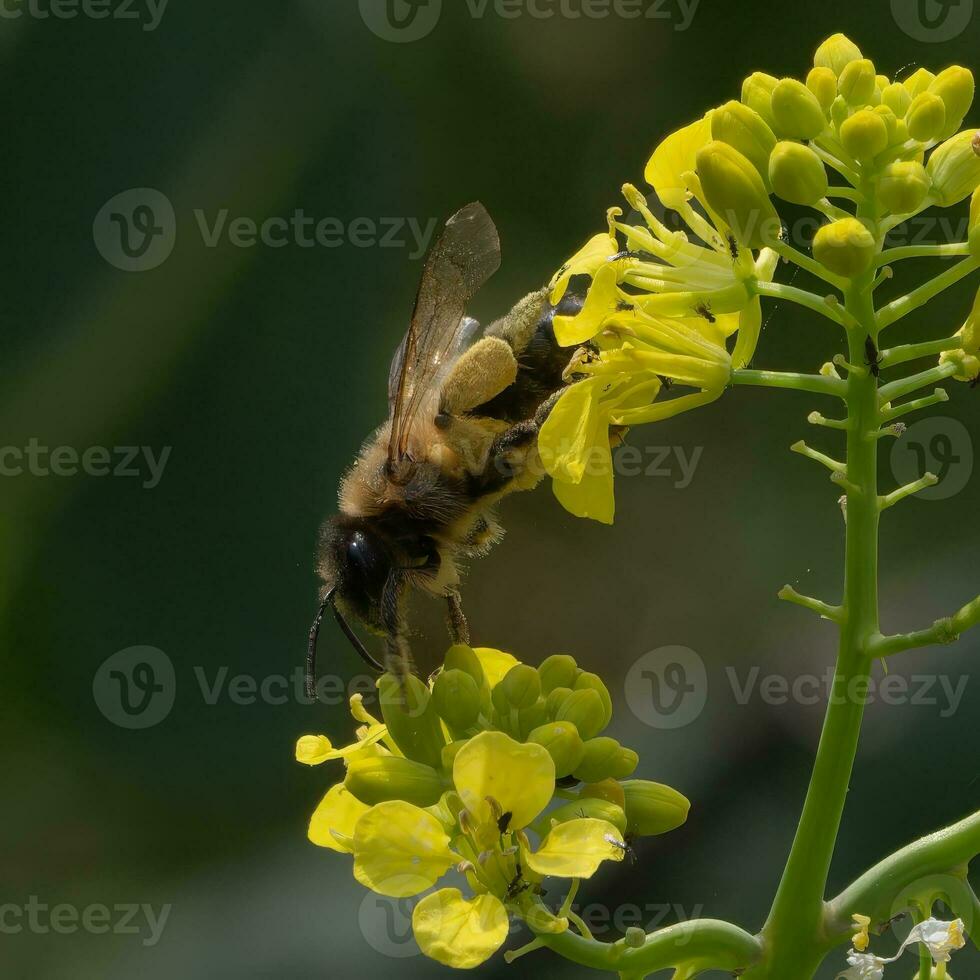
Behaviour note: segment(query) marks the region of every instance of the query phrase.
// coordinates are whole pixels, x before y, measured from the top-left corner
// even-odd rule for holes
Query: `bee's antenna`
[[[380,673],[384,673],[384,668],[368,651],[343,617],[333,601],[334,589],[329,589],[319,606],[309,633],[305,672],[305,693],[308,698],[316,699],[316,667],[318,635],[325,610],[330,607],[340,627],[360,657],[373,669]]]

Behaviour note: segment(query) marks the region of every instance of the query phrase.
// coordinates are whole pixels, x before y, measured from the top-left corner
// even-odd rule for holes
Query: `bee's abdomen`
[[[545,292],[526,298],[506,317],[491,326],[486,333],[500,336],[511,344],[518,362],[518,373],[515,381],[497,396],[472,410],[470,414],[515,423],[532,418],[543,403],[565,384],[562,375],[574,351],[559,346],[555,337],[553,322],[554,314],[571,315],[581,308],[582,298],[568,293],[556,307],[548,302]]]

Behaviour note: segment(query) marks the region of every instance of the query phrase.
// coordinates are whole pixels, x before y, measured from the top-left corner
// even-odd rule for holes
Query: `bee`
[[[866,363],[872,376],[876,378],[880,377],[880,365],[882,360],[877,347],[873,338],[869,335],[865,340]]]
[[[552,320],[556,313],[572,315],[583,303],[572,289],[557,307],[550,305],[546,288],[522,298],[510,312],[484,329],[464,312],[478,290],[500,266],[498,230],[479,202],[465,206],[448,220],[425,262],[410,324],[390,367],[388,387],[388,419],[369,438],[340,484],[339,513],[324,523],[320,536],[316,570],[323,583],[319,606],[309,636],[306,666],[306,690],[314,697],[317,637],[324,613],[329,607],[354,648],[374,670],[410,671],[405,608],[410,589],[446,600],[452,642],[470,642],[459,590],[463,562],[486,553],[503,535],[495,507],[505,495],[534,487],[544,475],[537,452],[537,434],[567,383],[562,376],[574,352],[557,346]],[[352,627],[351,620],[384,639],[384,664],[371,655]]]

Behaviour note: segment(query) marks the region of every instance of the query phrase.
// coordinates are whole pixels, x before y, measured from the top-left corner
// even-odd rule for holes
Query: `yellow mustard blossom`
[[[765,247],[756,256],[750,247],[768,224],[770,234],[778,222],[757,167],[765,167],[775,140],[764,121],[751,109],[734,102],[667,137],[655,150],[646,166],[646,177],[662,207],[675,211],[687,226],[687,232],[671,231],[632,184],[623,186],[624,196],[643,224],[624,223],[621,208],[609,209],[607,233],[594,236],[554,275],[551,302],[558,303],[577,274],[592,278],[582,308],[573,315],[554,317],[555,336],[562,346],[580,347],[567,372],[578,381],[561,397],[539,436],[539,451],[559,502],[573,514],[611,524],[615,512],[610,428],[620,431],[630,425],[662,420],[717,399],[729,383],[732,369],[743,367],[752,359],[762,323],[760,300],[752,284],[771,281],[778,257],[773,250]],[[713,132],[737,143],[750,157],[725,144],[732,166],[711,177],[726,221],[712,205],[697,172],[723,156],[714,147]],[[696,392],[656,402],[664,389],[675,382]],[[726,342],[737,333],[738,337],[731,353]]]
[[[378,894],[399,898],[422,895],[454,869],[465,877],[473,896],[447,884],[421,898],[413,913],[413,929],[421,952],[446,965],[468,969],[485,961],[505,942],[510,914],[526,919],[537,932],[559,932],[569,927],[567,918],[550,910],[540,899],[544,877],[580,879],[594,875],[603,862],[623,860],[627,828],[635,836],[663,833],[683,823],[690,803],[670,787],[635,779],[619,784],[637,766],[637,754],[600,733],[611,720],[612,700],[603,682],[566,655],[549,656],[537,670],[501,650],[455,645],[427,685],[417,679],[403,699],[412,706],[402,717],[384,697],[395,681],[387,674],[378,681],[382,710],[391,724],[380,724],[357,695],[350,700],[351,715],[361,724],[358,741],[337,750],[324,735],[306,735],[297,742],[296,759],[309,765],[341,759],[347,776],[328,790],[311,817],[308,835],[313,844],[352,856],[354,878]],[[595,797],[595,785],[582,785],[576,798],[570,786],[597,780],[618,803]],[[430,738],[438,733],[437,760],[433,766]],[[560,764],[563,789],[557,785]]]

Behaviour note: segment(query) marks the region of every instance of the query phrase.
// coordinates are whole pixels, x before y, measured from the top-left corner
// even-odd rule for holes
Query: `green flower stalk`
[[[455,866],[473,896],[442,886],[418,903],[412,923],[422,952],[455,967],[482,963],[505,941],[508,915],[523,919],[535,937],[508,959],[545,947],[577,964],[635,979],[669,968],[677,980],[720,969],[750,980],[809,980],[831,954],[847,980],[875,980],[916,951],[920,980],[943,977],[980,911],[966,874],[980,851],[980,811],[887,857],[834,898],[826,887],[857,749],[873,661],[922,647],[950,643],[980,622],[980,597],[926,628],[892,636],[883,632],[878,606],[878,539],[885,512],[938,480],[933,474],[884,493],[878,483],[880,440],[902,437],[904,417],[946,401],[945,381],[980,381],[980,295],[941,339],[893,340],[893,325],[980,269],[980,132],[964,123],[974,99],[973,74],[957,65],[935,74],[923,68],[901,81],[883,76],[852,40],[838,34],[821,43],[803,80],[754,73],[743,82],[739,101],[727,101],[660,142],[645,167],[650,199],[629,183],[622,187],[631,215],[611,207],[604,227],[563,264],[550,283],[553,304],[572,289],[586,294],[577,314],[554,317],[555,337],[571,352],[567,387],[540,431],[538,447],[558,501],[571,513],[610,524],[615,514],[613,451],[627,429],[708,406],[736,387],[805,391],[838,409],[807,416],[837,448],[798,441],[790,448],[822,468],[843,508],[846,542],[842,593],[829,602],[783,587],[778,596],[835,623],[839,634],[834,690],[847,695],[831,698],[797,830],[768,918],[756,934],[728,922],[698,920],[604,944],[570,911],[577,881],[624,855],[632,835],[668,833],[686,820],[690,803],[671,787],[631,778],[639,756],[606,734],[613,707],[604,683],[565,655],[551,656],[535,669],[495,650],[454,647],[430,684],[381,679],[382,723],[353,698],[351,712],[362,726],[353,745],[335,749],[324,736],[303,736],[296,759],[310,765],[342,760],[347,777],[331,786],[310,821],[312,842],[353,856],[357,880],[385,895],[417,895],[435,886]],[[771,371],[755,366],[764,314],[770,300],[797,306],[831,323],[847,346],[818,372]],[[968,240],[885,248],[889,233],[928,207],[964,207],[970,197]],[[883,304],[875,295],[906,258],[940,258],[943,271]],[[813,209],[821,223],[808,251],[786,239],[780,209],[783,202]],[[890,955],[873,947],[895,913],[905,910],[916,922],[905,943]],[[780,260],[808,273],[816,291],[776,280]],[[557,909],[541,897],[547,875],[572,882]],[[952,909],[952,922],[932,917],[939,900]]]

